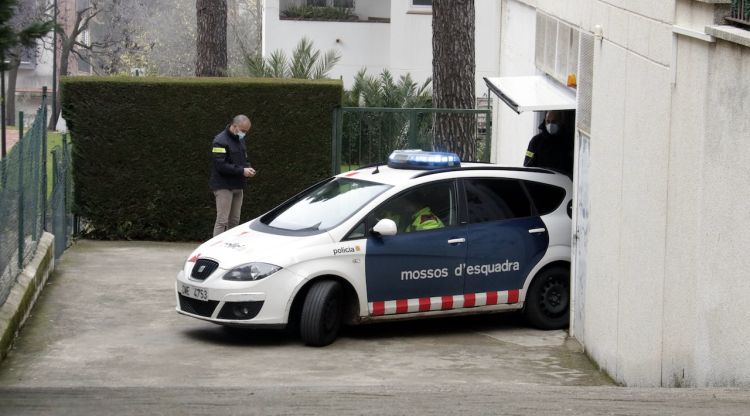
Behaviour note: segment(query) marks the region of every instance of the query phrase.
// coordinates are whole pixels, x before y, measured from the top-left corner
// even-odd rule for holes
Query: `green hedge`
[[[62,112],[70,131],[73,145],[74,211],[90,223],[93,237],[111,239],[204,240],[211,236],[215,214],[214,198],[208,187],[211,158],[211,140],[239,113],[247,114],[252,120],[252,130],[246,139],[249,159],[258,173],[246,190],[241,221],[256,217],[305,187],[331,174],[332,108],[341,105],[343,87],[340,81],[318,81],[233,78],[144,78],[122,77],[71,77],[61,79]]]

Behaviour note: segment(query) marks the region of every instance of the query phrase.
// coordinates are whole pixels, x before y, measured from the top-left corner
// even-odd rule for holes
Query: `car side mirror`
[[[397,227],[396,223],[392,220],[387,218],[382,219],[373,227],[372,232],[377,235],[382,236],[392,236],[397,234]]]

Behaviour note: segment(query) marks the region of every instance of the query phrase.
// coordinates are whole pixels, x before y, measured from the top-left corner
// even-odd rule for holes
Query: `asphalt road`
[[[618,387],[596,369],[564,331],[538,331],[525,328],[519,317],[507,314],[368,325],[347,329],[333,345],[323,348],[307,348],[295,337],[283,331],[235,331],[179,315],[174,310],[173,277],[195,245],[133,242],[96,242],[83,240],[67,251],[9,356],[0,365],[0,414],[373,414],[609,414],[616,415],[664,414],[685,415],[750,413],[750,391],[739,389],[635,389]]]

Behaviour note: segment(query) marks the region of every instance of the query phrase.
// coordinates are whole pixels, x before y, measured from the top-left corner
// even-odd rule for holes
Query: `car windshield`
[[[337,225],[358,211],[367,203],[391,187],[384,184],[346,178],[336,178],[320,186],[316,187],[297,197],[295,202],[273,216],[267,224],[272,227],[292,231],[310,231],[327,230]]]

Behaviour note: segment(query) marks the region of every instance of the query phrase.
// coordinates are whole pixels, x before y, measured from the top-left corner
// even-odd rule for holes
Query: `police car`
[[[267,213],[201,244],[189,257],[176,279],[177,313],[227,326],[256,327],[295,327],[307,345],[321,346],[333,343],[342,325],[384,320],[504,311],[522,311],[531,325],[547,330],[568,326],[570,297],[571,181],[567,176],[544,169],[508,167],[477,163],[461,163],[456,154],[414,151],[397,151],[390,155],[387,164],[365,167],[329,178],[307,189]]]

